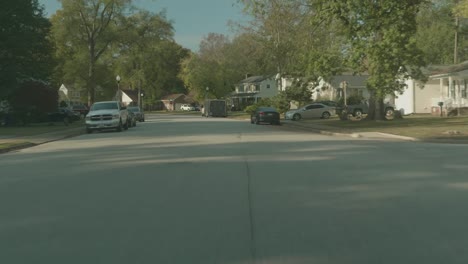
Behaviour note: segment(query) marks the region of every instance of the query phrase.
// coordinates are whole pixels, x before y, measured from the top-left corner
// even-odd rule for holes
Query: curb
[[[27,143],[19,144],[11,147],[0,149],[0,154],[6,153],[9,152],[18,150],[33,147],[38,145],[33,143],[27,142]]]
[[[77,130],[72,133],[66,134],[52,138],[54,139],[45,140],[39,143],[33,143],[29,142],[21,144],[6,148],[0,149],[0,154],[2,154],[14,151],[32,147],[37,146],[48,143],[61,140],[78,136],[84,134],[84,131],[76,129]]]
[[[304,126],[295,124],[289,122],[287,123],[282,123],[290,127],[298,128],[316,133],[324,135],[333,136],[351,137],[354,138],[366,138],[366,136],[360,133],[353,133],[333,132],[319,129],[308,126]],[[384,133],[378,132],[373,132],[375,133],[382,136],[382,139],[397,139],[399,140],[410,141],[418,142],[422,141],[416,138],[402,136]]]

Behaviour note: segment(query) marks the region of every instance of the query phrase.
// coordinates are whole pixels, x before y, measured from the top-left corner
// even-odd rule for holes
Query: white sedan
[[[313,103],[300,108],[295,110],[291,110],[285,113],[285,119],[291,119],[295,121],[302,119],[314,118],[318,118],[327,119],[331,116],[336,114],[335,107],[328,106],[320,103]]]

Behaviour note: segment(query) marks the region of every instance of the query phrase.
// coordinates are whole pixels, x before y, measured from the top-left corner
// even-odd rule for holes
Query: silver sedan
[[[301,119],[305,119],[318,118],[327,119],[336,114],[335,107],[328,106],[320,103],[312,103],[301,108],[293,110],[288,111],[285,115],[285,119],[290,119],[296,121]]]

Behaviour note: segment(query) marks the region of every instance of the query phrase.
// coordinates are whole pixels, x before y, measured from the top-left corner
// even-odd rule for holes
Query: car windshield
[[[107,103],[98,103],[93,105],[91,109],[91,111],[101,110],[108,109],[118,109],[118,107],[117,103],[113,102],[109,102]]]
[[[271,107],[262,107],[258,108],[258,111],[275,112],[277,112],[277,110],[275,108]]]

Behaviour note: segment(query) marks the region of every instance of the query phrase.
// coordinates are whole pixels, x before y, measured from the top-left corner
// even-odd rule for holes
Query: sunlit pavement
[[[387,142],[291,131],[283,126],[253,125],[246,121],[190,116],[153,115],[127,131],[95,133],[50,143],[0,156],[0,263],[201,263],[269,263],[468,263],[468,209],[468,169],[466,146],[397,141]]]

